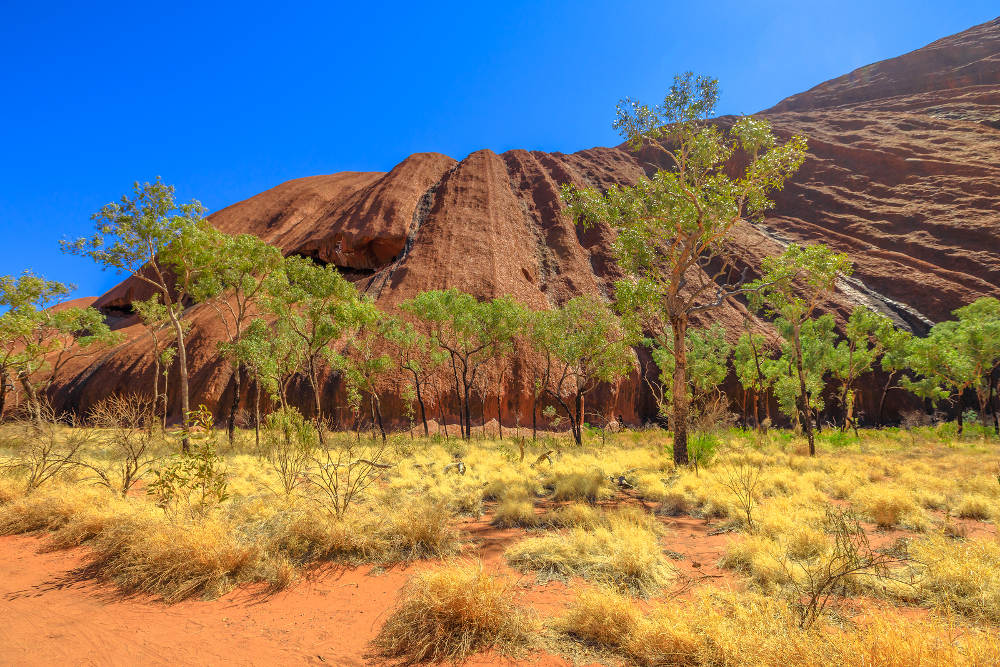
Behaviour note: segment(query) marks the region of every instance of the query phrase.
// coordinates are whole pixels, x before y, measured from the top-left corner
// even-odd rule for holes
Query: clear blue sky
[[[691,70],[721,79],[723,113],[752,113],[828,79],[989,20],[1000,13],[996,1],[963,0],[957,3],[913,1],[775,2],[524,2],[286,3],[163,2],[32,3],[0,1],[0,275],[27,269],[80,286],[77,295],[100,294],[121,278],[59,252],[57,241],[91,231],[90,214],[127,191],[133,181],[163,176],[185,199],[197,197],[213,211],[295,177],[349,170],[387,170],[414,151],[438,151],[460,159],[474,150],[522,148],[567,152],[619,142],[610,125],[616,100],[625,95],[657,102],[675,73]]]

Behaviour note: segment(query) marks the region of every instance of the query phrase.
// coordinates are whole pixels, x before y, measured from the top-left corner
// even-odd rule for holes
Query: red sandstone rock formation
[[[852,256],[857,272],[827,307],[841,318],[855,303],[871,304],[917,332],[979,296],[1000,293],[1000,22],[1000,18],[900,57],[873,64],[789,98],[764,112],[780,135],[805,134],[811,154],[760,228],[740,227],[735,245],[743,263],[752,268],[787,241],[824,242]],[[212,214],[209,219],[224,232],[251,232],[284,249],[337,266],[386,310],[424,290],[454,286],[485,298],[508,294],[537,309],[585,292],[610,297],[618,271],[609,250],[612,231],[600,226],[584,232],[561,212],[558,185],[568,181],[601,187],[634,181],[661,163],[655,149],[633,154],[622,147],[588,149],[570,155],[514,150],[501,154],[480,150],[459,161],[433,152],[410,156],[388,173],[348,172],[293,180]],[[128,312],[128,303],[147,294],[143,284],[128,279],[94,302],[116,319],[129,341],[63,373],[53,393],[59,406],[84,410],[102,397],[150,384],[149,342]],[[220,331],[209,308],[195,306],[188,311],[195,327],[190,345],[193,402],[227,405],[231,371],[213,355]],[[655,412],[637,373],[618,392],[612,411],[634,422]],[[504,408],[507,420],[518,410],[529,421],[527,381],[514,380]],[[710,315],[737,335],[746,310],[735,299]],[[327,383],[325,400],[334,405],[340,400],[334,379]],[[754,318],[755,326],[767,330],[769,325]]]

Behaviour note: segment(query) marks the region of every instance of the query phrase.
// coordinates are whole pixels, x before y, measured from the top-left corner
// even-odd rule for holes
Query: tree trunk
[[[260,450],[260,383],[260,378],[256,376],[254,389],[255,407],[254,425],[255,431],[255,448],[258,453]]]
[[[183,431],[182,444],[182,452],[187,453],[190,449],[188,416],[190,411],[189,394],[189,381],[183,325],[172,307],[168,304],[168,313],[174,326],[177,344],[179,368],[180,394],[180,405]]]
[[[812,419],[808,405],[808,401],[803,364],[800,334],[798,327],[794,327],[793,331],[796,369],[799,381],[799,395],[797,399],[803,428],[806,433],[810,456],[815,456],[815,441],[812,426]]]
[[[19,374],[19,379],[24,390],[28,403],[29,410],[32,416],[37,422],[41,422],[41,409],[36,391],[32,385],[27,374],[23,372]]]
[[[380,432],[383,445],[385,444],[387,436],[380,407],[380,401],[374,393],[371,395],[378,427]]]
[[[4,419],[7,389],[9,378],[5,370],[0,373],[0,423],[2,423]]]
[[[162,397],[162,430],[166,430],[168,406],[168,393],[169,369],[165,368],[163,372],[164,382],[164,387]]]
[[[426,411],[420,388],[420,383],[416,378],[416,373],[415,376],[415,383],[416,395],[420,411],[425,437],[429,437],[429,429],[426,415]]]
[[[995,397],[995,391],[997,384],[995,377],[997,370],[997,368],[990,372],[989,380],[990,384],[989,389],[989,405],[992,413],[995,435],[1000,436],[1000,419],[998,419]],[[2,403],[0,403],[0,421],[2,421]]]
[[[888,374],[888,377],[881,394],[879,404],[876,421],[878,426],[884,426],[884,406],[886,399],[888,390],[897,371],[893,371]]]
[[[502,399],[500,393],[498,392],[497,402],[498,410],[497,414],[498,416],[498,433],[500,441],[504,440],[503,439],[502,426]]]
[[[964,429],[963,412],[962,407],[963,409],[961,398],[958,403],[958,410],[957,425],[958,423],[957,435],[961,436]]]
[[[575,443],[580,447],[582,444],[582,421],[583,399],[583,394],[577,390],[574,400],[574,404],[575,414],[570,414],[570,419]]]
[[[321,400],[314,360],[310,358],[309,363],[308,376],[314,399],[314,406],[315,414],[314,419],[320,444],[325,445],[324,431],[322,417]]]
[[[234,388],[233,399],[230,408],[228,426],[228,439],[231,446],[234,439],[237,412],[239,407],[241,390],[241,377],[242,363],[236,362],[234,372]]]
[[[466,440],[471,440],[471,406],[470,408],[471,398],[469,383],[465,383],[464,392],[464,412],[465,432],[464,436]]]
[[[532,440],[534,443],[537,439],[537,399],[538,395],[537,386],[533,389],[532,412]]]
[[[687,393],[686,342],[686,331],[688,323],[686,317],[671,318],[670,322],[673,332],[673,341],[675,366],[672,389],[673,409],[673,459],[676,465],[686,465],[689,461],[687,445],[687,420],[688,416]]]

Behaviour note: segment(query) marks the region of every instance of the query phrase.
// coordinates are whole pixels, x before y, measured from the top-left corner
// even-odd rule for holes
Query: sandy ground
[[[86,547],[50,552],[42,535],[0,536],[0,665],[354,665],[377,664],[365,657],[369,641],[374,637],[395,602],[398,590],[412,574],[435,563],[423,562],[387,570],[326,566],[311,571],[297,584],[276,594],[255,586],[241,587],[211,602],[196,599],[168,605],[146,597],[123,596],[110,584],[93,580],[80,571]],[[667,530],[661,544],[678,570],[678,588],[672,594],[684,596],[693,584],[704,583],[720,586],[741,586],[735,575],[716,566],[733,534],[716,532],[714,524],[684,516],[662,519]],[[488,569],[507,574],[520,582],[520,601],[545,618],[559,615],[579,587],[579,582],[538,584],[534,577],[513,571],[503,562],[503,549],[526,535],[523,529],[496,529],[486,519],[468,520],[459,525],[469,541],[465,556],[480,559]],[[561,657],[534,653],[515,664],[554,666],[572,664]],[[469,665],[514,664],[491,654],[476,656]],[[898,531],[878,534],[877,541],[892,541]]]

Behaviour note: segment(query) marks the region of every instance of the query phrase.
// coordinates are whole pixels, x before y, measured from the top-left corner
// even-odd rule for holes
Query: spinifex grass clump
[[[510,564],[522,570],[537,571],[543,579],[579,576],[588,580],[645,596],[658,593],[673,578],[673,570],[664,557],[652,523],[631,512],[608,513],[599,524],[588,526],[575,526],[560,532],[553,532],[525,539],[508,548],[505,555]]]
[[[538,629],[538,621],[515,603],[512,582],[485,573],[480,564],[456,563],[424,572],[413,577],[401,592],[398,603],[372,643],[372,647],[378,657],[408,665],[423,662],[461,662],[473,653],[489,650],[505,655],[511,655],[531,642]]]
[[[629,665],[728,665],[734,667],[769,665],[790,665],[816,667],[828,665],[915,665],[941,667],[996,664],[1000,657],[1000,637],[994,632],[931,621],[916,621],[884,609],[876,609],[852,622],[801,629],[796,613],[785,601],[753,593],[715,591],[707,587],[696,590],[693,598],[656,604],[644,611],[633,601],[611,590],[585,590],[555,623],[555,629],[564,636],[602,650],[611,651],[625,658]]]

